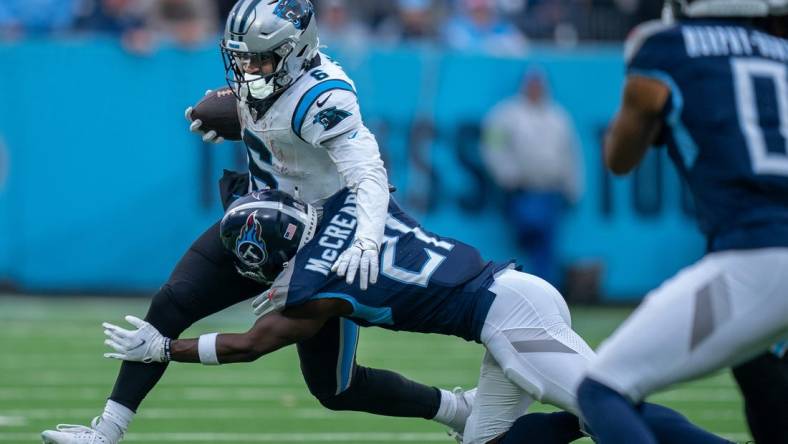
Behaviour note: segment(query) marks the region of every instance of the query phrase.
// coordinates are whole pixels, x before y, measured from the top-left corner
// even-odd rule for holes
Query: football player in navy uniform
[[[694,194],[700,227],[707,239],[707,255],[649,294],[638,309],[600,348],[578,393],[582,414],[600,443],[657,443],[654,431],[643,420],[639,405],[648,395],[678,382],[697,378],[722,368],[741,363],[768,349],[788,331],[788,129],[788,41],[776,33],[773,25],[785,22],[785,0],[686,0],[667,3],[678,22],[671,24],[649,24],[638,29],[628,43],[627,58],[628,72],[621,109],[605,142],[605,161],[610,170],[621,175],[634,169],[652,144],[666,143],[670,157]]]
[[[233,198],[253,190],[279,188],[319,207],[325,199],[347,186],[357,191],[358,229],[354,238],[334,260],[332,271],[363,288],[377,280],[379,248],[382,242],[389,194],[387,174],[375,139],[362,120],[354,84],[337,64],[320,52],[316,18],[309,0],[240,0],[228,18],[221,45],[227,79],[236,98],[242,138],[247,148],[249,173],[225,175],[221,183],[222,201],[226,206]],[[326,324],[321,332],[298,346],[301,369],[310,392],[328,409],[362,411],[386,415],[429,418],[461,431],[469,412],[470,393],[454,393],[412,382],[393,372],[357,366],[355,357],[359,329],[351,322],[335,320]],[[221,247],[218,222],[201,235],[183,256],[167,281],[153,298],[146,319],[167,336],[176,337],[196,321],[265,291],[268,286],[237,274],[231,255]],[[113,444],[121,439],[138,407],[166,370],[166,364],[149,366],[124,362],[103,413],[90,426],[62,425],[42,433],[45,442],[61,444]],[[222,139],[198,120],[191,121],[191,130],[202,133],[205,141],[218,142]]]
[[[257,191],[235,201],[221,222],[222,243],[236,258],[238,267],[247,277],[260,281],[274,281],[269,290],[252,303],[259,320],[246,334],[204,334],[198,339],[172,340],[163,336],[152,325],[131,316],[125,318],[137,328],[130,331],[105,322],[106,344],[116,350],[105,357],[143,362],[198,362],[208,365],[251,361],[287,345],[310,339],[334,319],[346,318],[361,326],[376,326],[392,330],[451,335],[483,344],[486,349],[472,411],[464,431],[463,443],[568,443],[581,436],[574,391],[594,354],[585,341],[572,330],[569,309],[558,291],[541,278],[515,270],[512,263],[496,263],[483,260],[475,248],[456,240],[429,233],[391,201],[380,258],[380,280],[364,292],[331,273],[332,263],[354,236],[357,225],[356,194],[344,189],[324,204],[322,218],[313,207],[280,191]],[[666,423],[679,425],[694,432],[700,442],[719,443],[726,442],[697,428],[669,409],[648,405],[648,416],[660,430]],[[522,415],[536,399],[566,410],[552,415]]]

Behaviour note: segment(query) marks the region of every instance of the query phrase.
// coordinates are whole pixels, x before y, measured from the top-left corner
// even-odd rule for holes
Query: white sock
[[[118,442],[125,433],[135,413],[126,407],[112,400],[107,400],[104,411],[101,416],[101,420],[96,426],[96,430],[102,433],[113,442]]]
[[[433,420],[442,424],[450,426],[456,416],[457,408],[457,398],[455,394],[447,390],[439,389],[441,393],[441,400],[439,408]]]

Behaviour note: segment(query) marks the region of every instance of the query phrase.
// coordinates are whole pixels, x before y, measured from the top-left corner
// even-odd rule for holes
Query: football
[[[241,126],[237,111],[237,100],[232,90],[228,87],[223,87],[212,91],[204,96],[193,108],[191,116],[194,121],[198,119],[202,121],[202,125],[201,129],[205,132],[212,130],[216,131],[218,135],[225,139],[234,141],[241,140]]]

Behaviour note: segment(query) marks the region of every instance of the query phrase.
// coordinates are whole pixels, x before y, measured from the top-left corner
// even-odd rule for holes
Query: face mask
[[[259,99],[264,99],[274,92],[273,79],[265,80],[262,76],[255,74],[245,74],[244,78],[247,83],[248,91],[252,98]]]

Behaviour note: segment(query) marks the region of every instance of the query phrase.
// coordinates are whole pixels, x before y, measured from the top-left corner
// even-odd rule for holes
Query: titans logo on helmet
[[[291,22],[297,30],[303,30],[307,28],[313,16],[313,11],[311,3],[306,0],[280,0],[274,10],[274,14],[283,19]]]
[[[251,267],[257,267],[266,262],[267,256],[265,244],[262,238],[262,228],[259,222],[255,219],[256,212],[252,212],[247,218],[246,222],[242,228],[236,242],[235,254],[243,263]]]
[[[320,123],[324,128],[326,130],[333,128],[346,118],[352,115],[350,112],[343,110],[339,110],[335,107],[331,107],[321,111],[315,116],[313,123]]]

